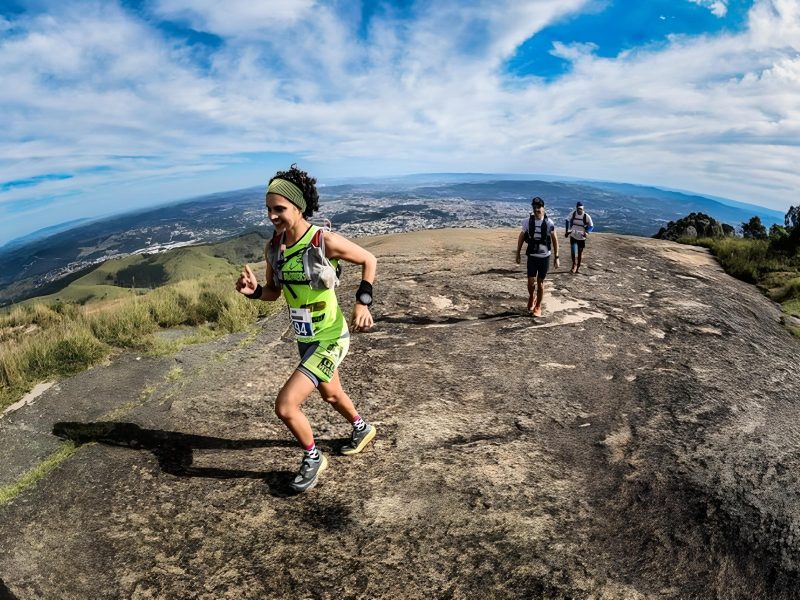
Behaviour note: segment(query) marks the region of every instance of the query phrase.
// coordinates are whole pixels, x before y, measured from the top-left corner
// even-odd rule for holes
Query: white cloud
[[[292,25],[308,16],[315,3],[315,0],[226,0],[222,2],[215,0],[153,0],[152,9],[157,15],[168,19],[185,20],[196,30],[227,36],[251,35],[255,32],[273,32]]]
[[[164,0],[153,7],[157,14],[188,19],[194,27],[226,36],[226,43],[207,50],[207,64],[194,60],[195,49],[119,7],[96,3],[61,6],[56,13],[23,17],[0,42],[0,76],[14,85],[0,86],[0,108],[5,122],[0,138],[0,182],[70,172],[74,177],[0,193],[0,207],[39,196],[164,180],[194,182],[212,170],[225,171],[245,153],[288,153],[322,165],[341,165],[355,176],[379,161],[401,170],[534,172],[613,179],[688,189],[786,208],[800,188],[796,165],[800,163],[800,57],[800,3],[796,0],[757,0],[743,33],[673,39],[666,48],[629,51],[614,60],[595,56],[586,45],[558,45],[555,52],[573,62],[573,72],[554,82],[507,76],[503,64],[526,39],[553,21],[586,8],[586,1],[427,3],[408,22],[390,14],[372,21],[366,41],[355,35],[353,23],[326,7],[292,3],[280,26],[272,29],[263,4],[230,3],[223,12],[216,3]],[[254,37],[253,32],[269,29],[269,35]]]
[[[726,16],[728,8],[728,0],[688,0],[691,2],[707,8],[716,16],[720,18]]]

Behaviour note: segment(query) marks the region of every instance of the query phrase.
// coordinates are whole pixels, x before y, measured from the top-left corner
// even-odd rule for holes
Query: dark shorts
[[[540,279],[544,279],[548,272],[550,260],[551,256],[543,257],[527,256],[527,274],[529,278],[534,277]]]
[[[585,240],[581,240],[571,239],[571,247],[574,248],[581,249],[581,250],[585,248]]]

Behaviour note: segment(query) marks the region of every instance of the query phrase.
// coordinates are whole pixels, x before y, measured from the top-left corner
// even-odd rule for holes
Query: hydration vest
[[[332,263],[325,255],[324,233],[321,228],[317,228],[313,233],[311,240],[303,247],[284,256],[285,244],[285,232],[280,234],[275,233],[267,248],[267,259],[273,268],[273,282],[276,287],[282,288],[284,284],[292,296],[298,298],[292,286],[301,285],[307,285],[313,289],[332,289],[338,286],[341,273],[341,266],[335,259]],[[302,252],[304,279],[287,281],[283,277],[282,268],[286,261],[293,257]]]
[[[528,244],[526,255],[537,254],[541,252],[541,246],[546,246],[547,251],[550,251],[552,242],[551,237],[549,233],[548,218],[547,214],[545,214],[542,221],[539,238],[535,238],[535,215],[529,216],[528,229],[525,235],[525,240]]]
[[[576,211],[573,210],[570,216],[570,228],[575,222],[575,217],[577,216]],[[586,227],[588,226],[588,216],[585,210],[582,218],[583,222],[583,226]]]

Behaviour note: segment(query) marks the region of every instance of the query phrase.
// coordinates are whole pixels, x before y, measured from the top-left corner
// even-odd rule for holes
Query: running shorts
[[[331,381],[335,372],[348,352],[350,339],[349,334],[331,341],[321,341],[306,343],[298,341],[298,348],[301,360],[297,369],[310,378],[316,387],[321,383],[327,383]]]
[[[528,256],[527,261],[527,274],[529,278],[535,277],[539,279],[544,279],[548,273],[550,258],[550,256],[544,257]]]

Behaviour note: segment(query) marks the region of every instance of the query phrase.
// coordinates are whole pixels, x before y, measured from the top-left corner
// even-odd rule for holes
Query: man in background
[[[566,230],[565,237],[570,237],[572,265],[571,273],[577,273],[581,265],[582,257],[588,233],[593,230],[593,222],[590,216],[585,211],[583,203],[579,201],[567,220],[566,221]]]

